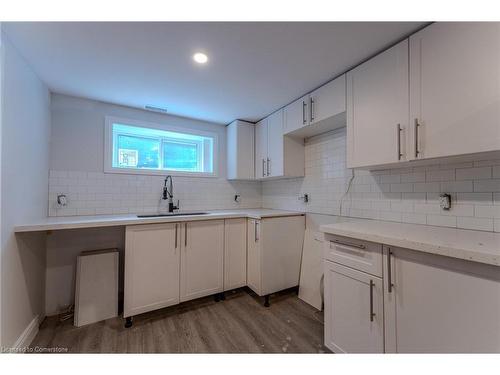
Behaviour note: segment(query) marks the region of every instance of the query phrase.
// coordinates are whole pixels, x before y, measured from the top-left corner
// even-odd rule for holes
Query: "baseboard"
[[[26,328],[18,338],[12,348],[18,349],[28,347],[32,342],[39,330],[40,319],[41,321],[40,315],[36,315]]]

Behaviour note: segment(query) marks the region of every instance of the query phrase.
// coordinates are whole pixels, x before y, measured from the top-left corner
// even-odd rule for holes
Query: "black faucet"
[[[169,175],[165,177],[162,198],[164,200],[168,200],[168,212],[171,213],[175,210],[179,209],[179,200],[176,207],[173,203],[173,182],[172,177],[173,176]],[[168,182],[170,184],[167,186]]]

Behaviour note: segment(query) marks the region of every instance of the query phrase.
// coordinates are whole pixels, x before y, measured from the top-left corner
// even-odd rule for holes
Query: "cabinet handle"
[[[187,236],[188,232],[187,225],[189,224],[185,223],[185,242],[184,244],[186,248],[187,246]]]
[[[374,319],[373,319],[376,314],[374,313],[373,308],[373,290],[374,284],[373,280],[370,279],[370,315],[370,320],[372,323]]]
[[[305,111],[306,103],[307,102],[303,101],[302,106],[302,110],[303,124],[306,124],[307,120],[306,119]]]
[[[267,160],[267,176],[271,175],[270,174],[270,161],[271,161],[268,157]]]
[[[418,158],[420,153],[419,149],[418,148],[419,144],[418,140],[419,136],[419,129],[420,125],[417,118],[415,118],[414,123],[414,138],[415,146],[415,158]]]
[[[354,247],[361,249],[365,249],[366,248],[365,245],[352,243],[350,242],[343,242],[339,240],[335,239],[334,240],[330,242],[333,242],[342,245]]]
[[[401,134],[402,128],[401,130],[401,126],[398,122],[397,127],[397,150],[398,160],[402,160],[401,159],[403,155],[401,152]]]
[[[255,221],[255,242],[258,242],[259,241],[258,228],[257,230],[258,222],[259,221]]]
[[[265,164],[265,159],[262,159],[262,177],[265,177],[265,173],[266,169]]]
[[[388,293],[392,293],[392,289],[393,285],[392,280],[391,259],[392,251],[388,247],[387,258],[387,266],[388,270],[387,274],[388,292]]]
[[[177,249],[178,245],[178,223],[176,223],[175,226],[175,249]]]
[[[314,119],[314,103],[315,103],[313,98],[311,96],[310,98],[310,121],[312,122]]]

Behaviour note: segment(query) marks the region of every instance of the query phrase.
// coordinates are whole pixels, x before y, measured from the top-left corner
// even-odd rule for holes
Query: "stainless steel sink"
[[[146,218],[163,217],[182,216],[204,215],[209,214],[206,212],[173,212],[175,213],[155,214],[151,214],[137,215],[138,218]]]

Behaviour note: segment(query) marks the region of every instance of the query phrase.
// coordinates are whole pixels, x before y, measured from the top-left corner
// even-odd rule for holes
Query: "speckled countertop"
[[[23,232],[31,232],[53,230],[87,228],[130,225],[137,224],[143,224],[177,222],[206,220],[232,218],[244,217],[257,219],[275,217],[303,215],[301,212],[278,210],[268,209],[243,209],[239,210],[203,211],[207,214],[199,215],[186,215],[140,218],[135,215],[108,215],[86,216],[48,217],[29,223],[24,223],[16,226],[14,230],[18,233]]]
[[[373,220],[354,219],[342,218],[337,223],[320,226],[321,232],[364,240],[428,253],[435,254],[487,264],[500,266],[500,233],[420,225],[388,222]]]

